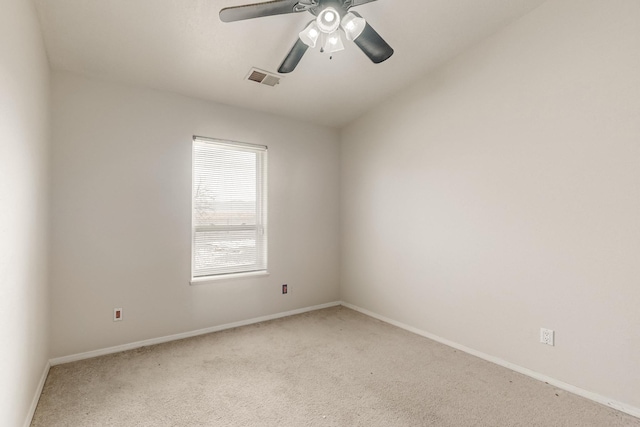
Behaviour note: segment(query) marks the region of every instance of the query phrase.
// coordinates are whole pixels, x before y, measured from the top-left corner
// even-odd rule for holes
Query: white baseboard
[[[595,393],[558,380],[545,375],[495,357],[443,338],[422,330],[385,317],[352,304],[342,301],[341,305],[384,322],[456,349],[509,369],[540,381],[545,382],[558,388],[610,407],[633,416],[640,418],[640,409]]]
[[[318,305],[274,314],[241,321],[172,335],[140,341],[76,354],[50,359],[50,365],[53,366],[96,357],[128,350],[182,339],[224,330],[257,323],[308,312],[340,305],[338,301]]]
[[[46,379],[48,375],[51,364],[47,361],[36,390],[30,406],[29,411],[25,420],[24,427],[30,427],[32,420],[34,415],[41,395],[43,390]]]

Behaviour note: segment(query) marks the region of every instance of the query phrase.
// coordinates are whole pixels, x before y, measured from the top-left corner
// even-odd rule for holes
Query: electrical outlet
[[[540,328],[540,342],[547,345],[554,346],[554,331],[549,329],[544,328]]]
[[[287,284],[283,284],[282,287],[282,294],[287,294],[288,292],[288,286]]]
[[[113,321],[121,321],[122,319],[122,308],[114,308],[113,315]]]

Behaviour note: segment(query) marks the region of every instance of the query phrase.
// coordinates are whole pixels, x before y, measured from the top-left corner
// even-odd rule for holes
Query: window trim
[[[268,276],[268,237],[267,233],[268,227],[267,205],[268,177],[267,161],[268,149],[267,145],[262,145],[205,137],[194,135],[192,139],[192,157],[191,168],[192,176],[191,185],[192,189],[191,206],[192,219],[191,224],[191,261],[190,284],[198,284],[225,279],[234,279],[246,277]],[[238,151],[261,152],[257,159],[256,171],[257,183],[261,184],[257,189],[258,194],[256,202],[256,225],[202,226],[196,226],[195,193],[195,146],[197,142],[211,143],[220,146],[226,146]],[[196,276],[195,263],[195,243],[196,232],[205,230],[228,230],[233,231],[256,230],[256,246],[264,249],[256,251],[256,263],[248,266],[248,270],[220,272],[215,269],[200,270]],[[252,265],[255,269],[251,269]]]
[[[228,273],[215,275],[196,277],[192,277],[190,281],[190,285],[200,285],[223,280],[234,280],[250,278],[259,277],[267,277],[271,274],[266,270],[261,270],[257,271],[236,273]]]

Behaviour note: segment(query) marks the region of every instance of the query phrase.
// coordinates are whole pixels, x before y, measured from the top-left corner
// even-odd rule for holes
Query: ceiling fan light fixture
[[[364,18],[356,16],[353,12],[348,12],[342,19],[341,24],[342,28],[345,32],[346,36],[348,40],[352,41],[359,37],[364,30],[366,26],[366,22]]]
[[[301,12],[307,12],[315,17],[306,24],[306,28],[298,34],[299,36],[278,69],[278,73],[284,74],[292,72],[302,59],[309,47],[321,46],[321,52],[335,52],[345,49],[340,31],[344,31],[347,39],[353,42],[374,64],[378,64],[389,59],[394,53],[393,49],[359,13],[350,11],[352,7],[369,3],[376,0],[271,0],[258,3],[240,5],[222,8],[219,13],[220,20],[224,22],[232,22],[277,15],[283,15]]]
[[[320,31],[327,34],[331,34],[339,27],[340,23],[340,16],[338,12],[335,8],[331,7],[327,7],[318,14],[316,21],[318,27]]]
[[[317,25],[315,21],[312,21],[303,31],[299,33],[299,37],[301,41],[309,47],[314,48],[316,45],[320,32]]]

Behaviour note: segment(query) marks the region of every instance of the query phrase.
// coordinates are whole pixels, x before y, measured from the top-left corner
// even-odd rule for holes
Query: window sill
[[[194,278],[190,279],[190,285],[197,285],[226,280],[233,280],[247,278],[262,277],[269,276],[269,271],[255,271],[253,272],[233,273],[229,274],[225,274],[210,276],[206,276]]]

